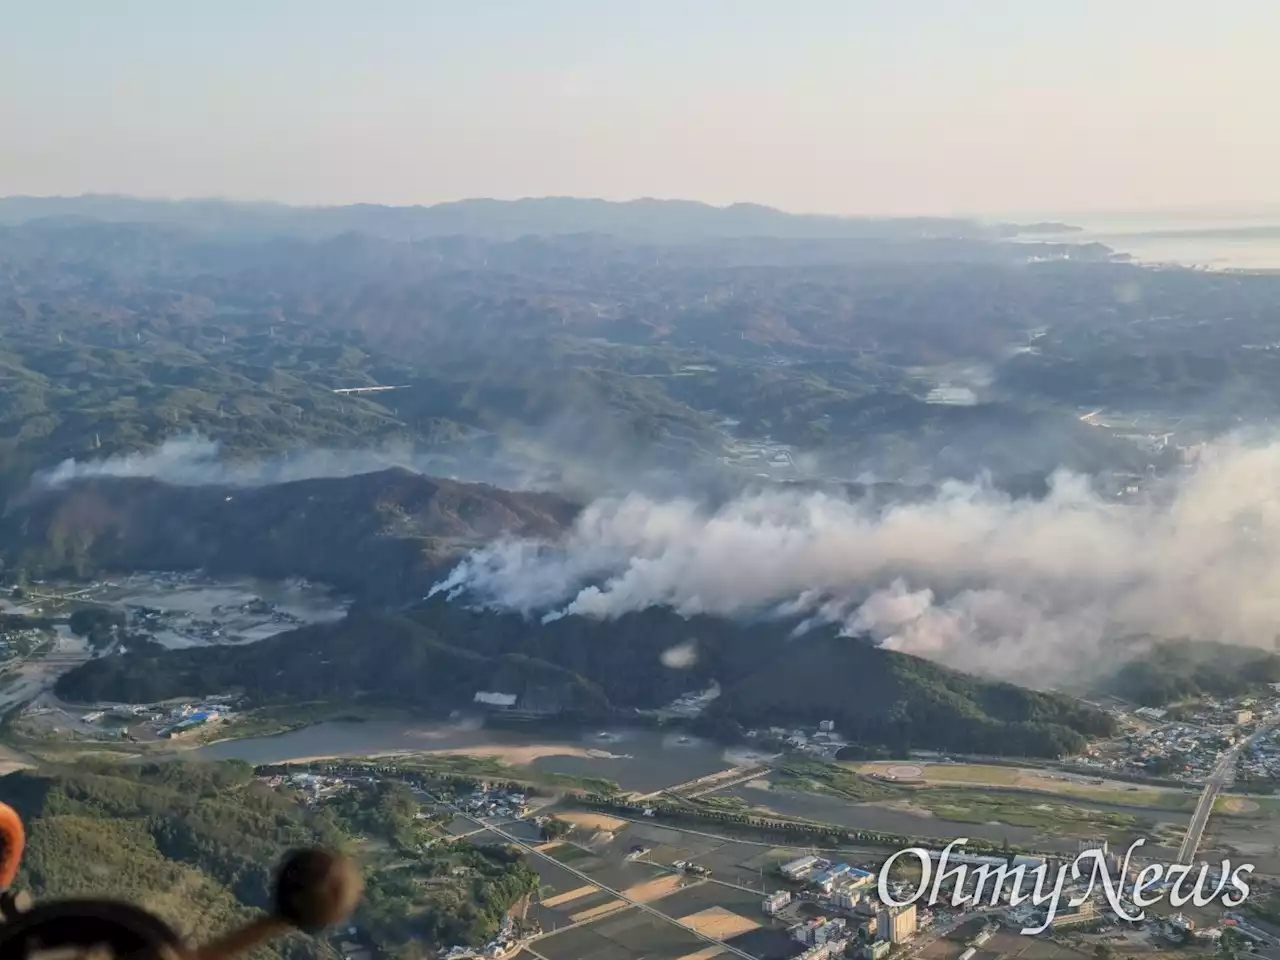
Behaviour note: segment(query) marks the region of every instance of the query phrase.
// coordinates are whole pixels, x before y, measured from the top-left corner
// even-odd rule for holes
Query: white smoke
[[[884,645],[973,671],[1041,685],[1108,656],[1120,640],[1144,635],[1272,646],[1280,625],[1280,446],[1224,441],[1207,449],[1196,467],[1157,485],[1137,502],[1119,504],[1100,495],[1085,478],[1059,473],[1042,500],[1014,500],[982,486],[949,484],[931,501],[879,508],[822,494],[761,493],[745,496],[712,511],[689,499],[656,500],[638,495],[594,502],[560,544],[505,539],[466,558],[438,588],[506,609],[538,613],[549,619],[572,614],[609,618],[657,605],[688,615],[702,613],[733,617],[773,614],[808,617],[807,623],[839,623],[850,633],[869,634]]]
[[[388,445],[357,450],[311,449],[281,453],[256,459],[235,459],[226,457],[219,443],[193,433],[167,439],[154,449],[84,461],[70,459],[33,477],[33,487],[55,488],[77,480],[92,478],[150,478],[178,486],[206,485],[248,487],[326,477],[348,477],[398,467],[426,474],[476,482],[491,482],[511,488],[544,486],[533,462],[520,462],[508,456],[501,464],[493,456],[443,455],[418,452],[407,446]]]
[[[544,427],[504,431],[502,435],[481,434],[423,451],[405,443],[388,443],[356,449],[297,449],[254,458],[228,457],[218,442],[193,433],[170,437],[152,449],[88,460],[69,459],[32,477],[33,489],[54,488],[87,478],[149,478],[173,485],[249,487],[309,479],[349,477],[397,467],[428,475],[468,482],[486,483],[512,490],[556,490],[585,498],[623,489],[669,490],[690,488],[689,478],[645,462],[644,457],[605,436],[586,436],[580,431],[571,443],[571,432],[559,419]]]

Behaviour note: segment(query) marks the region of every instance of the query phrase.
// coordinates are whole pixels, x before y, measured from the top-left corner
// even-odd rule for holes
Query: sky
[[[722,204],[749,200],[796,211],[854,214],[970,214],[1280,207],[1280,56],[1280,4],[1270,0],[396,0],[225,0],[178,4],[168,0],[0,0],[0,195],[119,193],[163,197],[216,196],[306,204],[424,204],[473,197],[570,196],[684,198]]]

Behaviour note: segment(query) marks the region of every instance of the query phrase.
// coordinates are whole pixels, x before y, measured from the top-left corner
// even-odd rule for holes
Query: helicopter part
[[[61,899],[31,906],[29,896],[9,890],[17,875],[25,843],[25,830],[18,814],[5,804],[0,807],[0,960],[33,960],[39,956],[78,957],[101,954],[135,960],[229,960],[279,936],[297,931],[314,934],[341,922],[353,912],[363,891],[363,881],[352,862],[339,853],[318,849],[297,850],[286,856],[277,875],[272,912],[243,926],[204,946],[191,946],[165,921],[139,906],[113,899]]]

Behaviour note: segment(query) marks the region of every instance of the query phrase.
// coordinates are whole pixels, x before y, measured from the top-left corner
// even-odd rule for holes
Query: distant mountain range
[[[472,199],[426,206],[387,206],[368,204],[326,207],[303,207],[218,200],[155,200],[120,196],[88,195],[76,197],[0,197],[0,224],[15,224],[46,218],[83,218],[100,221],[169,224],[221,235],[284,236],[318,239],[354,232],[401,241],[454,235],[505,241],[523,236],[592,233],[656,242],[691,242],[718,239],[765,237],[784,239],[923,239],[932,238],[994,240],[1044,232],[1049,227],[1071,230],[1063,224],[990,224],[971,219],[930,217],[870,218],[790,213],[748,202],[719,207],[693,201],[644,199],[616,203],[598,199],[553,197],[512,200]]]

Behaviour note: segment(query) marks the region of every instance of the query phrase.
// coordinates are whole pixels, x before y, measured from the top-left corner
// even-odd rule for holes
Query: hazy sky
[[[789,209],[853,213],[1011,213],[1280,204],[1280,3],[1272,0],[454,0],[215,0],[0,0],[0,194],[117,192],[156,196],[216,195],[307,203],[427,203],[474,196],[589,195],[617,199],[650,196],[767,203]]]

